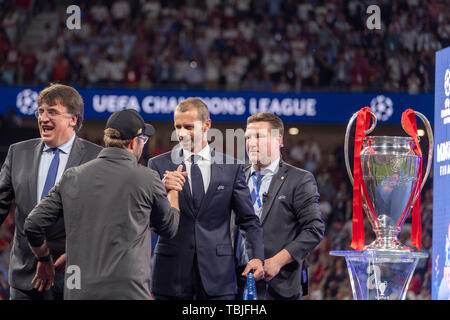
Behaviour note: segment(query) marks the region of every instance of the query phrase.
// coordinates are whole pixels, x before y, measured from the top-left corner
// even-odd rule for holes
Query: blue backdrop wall
[[[85,119],[106,119],[112,112],[125,108],[132,108],[136,110],[147,120],[172,120],[172,113],[178,102],[188,97],[200,97],[207,103],[214,121],[238,121],[245,122],[249,115],[259,112],[273,112],[287,122],[320,123],[347,123],[352,114],[365,106],[370,106],[377,117],[379,122],[400,124],[402,112],[408,108],[412,108],[423,113],[433,122],[433,112],[434,98],[433,94],[420,94],[414,95],[390,93],[266,93],[255,92],[199,91],[147,90],[108,89],[99,89],[77,88],[85,101]],[[32,117],[37,107],[37,96],[42,87],[0,87],[0,114],[4,114],[8,107],[14,108],[20,116]]]

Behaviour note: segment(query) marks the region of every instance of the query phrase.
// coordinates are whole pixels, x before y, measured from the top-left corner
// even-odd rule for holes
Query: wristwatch
[[[46,262],[50,261],[51,256],[50,255],[50,254],[47,255],[42,257],[38,257],[37,260],[39,262]]]

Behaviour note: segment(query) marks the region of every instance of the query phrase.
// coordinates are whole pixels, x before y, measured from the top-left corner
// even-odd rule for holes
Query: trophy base
[[[375,240],[375,241],[370,244],[365,246],[363,249],[363,251],[373,250],[385,252],[413,252],[413,249],[407,246],[400,243],[395,243],[391,242],[387,243],[380,241]]]
[[[364,251],[371,250],[386,252],[413,252],[413,249],[403,244],[398,240],[398,236],[399,230],[396,228],[380,228],[374,230],[376,234],[376,239],[371,244],[367,245],[363,248]]]
[[[372,250],[368,251],[331,251],[329,255],[336,256],[345,256],[354,300],[404,300],[413,274],[419,260],[428,257],[427,252],[409,252],[397,250],[393,251],[379,251]]]

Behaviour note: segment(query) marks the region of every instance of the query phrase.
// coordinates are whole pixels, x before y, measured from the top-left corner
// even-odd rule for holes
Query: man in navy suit
[[[311,173],[305,170],[294,167],[282,161],[280,154],[280,148],[282,144],[284,128],[282,120],[274,114],[268,113],[262,113],[249,116],[245,134],[246,142],[246,150],[251,164],[245,168],[247,182],[252,195],[255,212],[263,226],[264,248],[265,259],[264,263],[265,281],[256,281],[258,299],[273,300],[297,300],[307,293],[307,272],[306,259],[309,253],[320,243],[323,238],[325,227],[318,204],[319,196],[315,179]],[[236,254],[240,257],[237,270],[239,291],[238,298],[242,298],[245,283],[245,279],[239,276],[248,261],[245,237],[237,237]]]
[[[172,239],[160,236],[154,252],[155,256],[152,280],[152,291],[156,299],[165,300],[173,299],[202,300],[234,300],[237,290],[234,254],[230,232],[231,210],[236,214],[236,223],[247,235],[249,261],[241,274],[245,276],[250,271],[254,272],[255,279],[261,279],[263,275],[263,246],[261,225],[253,209],[249,190],[246,183],[242,164],[238,164],[236,160],[213,150],[208,144],[207,133],[211,126],[208,108],[202,100],[190,97],[179,104],[174,113],[174,124],[180,144],[171,151],[149,160],[148,166],[159,173],[167,190],[174,189],[180,191],[179,201],[180,215],[178,234]]]

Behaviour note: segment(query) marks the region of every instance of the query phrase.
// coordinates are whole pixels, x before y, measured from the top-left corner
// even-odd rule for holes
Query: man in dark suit
[[[247,154],[251,163],[245,170],[248,186],[251,192],[255,213],[259,218],[263,227],[264,247],[265,259],[264,263],[265,281],[256,281],[258,299],[277,300],[297,300],[307,293],[307,268],[305,260],[310,252],[320,243],[323,238],[325,228],[318,204],[319,196],[315,179],[311,173],[305,170],[294,167],[282,161],[280,154],[280,149],[283,139],[284,126],[280,118],[270,113],[262,113],[249,116],[245,133]],[[238,234],[235,248],[240,261],[237,270],[239,276],[247,260],[246,239]],[[241,276],[238,280],[239,292],[238,298],[242,298],[245,281]]]
[[[207,133],[211,126],[208,108],[202,100],[190,97],[179,104],[174,113],[174,124],[180,145],[172,151],[149,160],[149,166],[159,173],[167,190],[180,190],[179,204],[181,213],[177,235],[171,240],[161,235],[156,246],[152,284],[152,291],[156,299],[233,300],[237,291],[234,256],[230,232],[231,210],[235,212],[237,225],[247,232],[249,261],[243,270],[243,274],[253,271],[256,279],[263,278],[263,247],[261,226],[252,208],[249,190],[246,183],[242,164],[238,164],[236,160],[214,151],[208,144]]]
[[[62,175],[65,169],[79,165],[95,158],[100,151],[101,147],[77,137],[76,133],[81,127],[83,119],[84,107],[82,98],[74,88],[59,84],[53,84],[41,91],[38,98],[38,109],[36,113],[41,138],[24,141],[11,145],[4,164],[0,173],[0,226],[9,214],[12,201],[15,200],[15,231],[9,269],[10,299],[42,300],[63,299],[63,285],[65,261],[65,239],[64,222],[61,218],[54,226],[47,231],[47,239],[57,271],[55,278],[55,284],[50,290],[45,291],[32,285],[32,280],[35,274],[38,261],[30,250],[24,230],[24,223],[25,219],[39,201],[47,195],[49,191]]]

